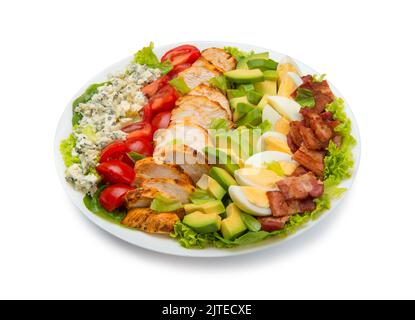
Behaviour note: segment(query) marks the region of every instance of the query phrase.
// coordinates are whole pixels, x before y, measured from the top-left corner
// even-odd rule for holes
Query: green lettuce
[[[227,79],[224,75],[219,75],[209,80],[209,84],[210,84],[215,87],[222,91],[224,93],[228,90],[229,86]]]
[[[177,222],[174,226],[174,231],[169,235],[176,239],[179,243],[182,246],[189,249],[193,248],[197,249],[201,249],[205,248],[214,241],[214,236],[211,234],[200,234],[196,232],[186,225],[181,222]]]
[[[169,84],[173,86],[177,91],[184,95],[190,92],[191,90],[186,83],[182,77],[177,77],[169,81]]]
[[[76,163],[80,163],[80,159],[78,157],[74,157],[72,154],[72,150],[73,150],[76,144],[76,140],[73,134],[71,134],[68,138],[61,141],[60,147],[60,151],[66,167],[70,167],[72,165]]]
[[[134,62],[142,65],[146,65],[150,68],[160,69],[162,74],[166,74],[174,68],[169,60],[163,61],[165,62],[160,62],[158,58],[153,51],[154,45],[152,41],[149,46],[143,48],[136,53],[134,57]]]
[[[254,54],[254,51],[246,52],[239,49],[235,47],[226,46],[224,49],[227,53],[231,54],[238,62],[241,60]]]
[[[311,90],[302,88],[298,88],[297,93],[295,100],[303,107],[314,107],[315,105],[315,101],[313,92]]]

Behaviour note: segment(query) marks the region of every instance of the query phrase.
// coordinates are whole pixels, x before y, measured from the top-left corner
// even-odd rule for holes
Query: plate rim
[[[351,187],[352,187],[360,165],[361,151],[361,140],[359,128],[356,118],[347,101],[338,89],[329,81],[330,86],[337,97],[344,99],[346,112],[352,123],[352,133],[356,140],[356,144],[353,150],[353,154],[355,162],[351,178],[342,181],[341,185],[345,185],[348,189],[343,196],[337,200],[332,200],[331,207],[315,220],[310,221],[295,232],[282,239],[275,238],[271,238],[252,245],[239,247],[231,249],[222,249],[211,247],[204,249],[188,249],[181,247],[177,241],[165,235],[161,236],[128,229],[106,220],[90,212],[79,199],[80,192],[76,191],[65,181],[63,160],[59,149],[61,141],[65,136],[62,132],[68,132],[65,128],[67,121],[71,122],[71,118],[67,115],[72,113],[72,103],[74,99],[84,92],[87,87],[101,78],[106,78],[108,74],[113,73],[120,70],[122,66],[126,66],[132,59],[132,55],[110,65],[97,73],[85,83],[71,99],[65,108],[61,116],[56,129],[54,143],[55,165],[60,180],[65,192],[72,202],[85,217],[94,224],[114,236],[135,246],[151,251],[169,255],[185,257],[202,258],[214,258],[238,256],[263,251],[279,245],[297,237],[315,226],[336,210],[339,205],[347,196]],[[231,46],[240,48],[244,50],[265,51],[269,52],[274,56],[284,56],[285,54],[272,50],[258,46],[240,43],[219,41],[184,41],[155,47],[154,50],[158,56],[163,52],[182,44],[192,44],[200,48],[206,48],[210,46],[222,47],[227,46]],[[311,73],[319,74],[317,71],[293,57],[292,58],[300,67],[300,69],[306,69]],[[165,248],[157,246],[152,247],[151,243],[160,240],[170,244]],[[137,236],[136,238],[143,241],[135,241],[129,236],[132,231]],[[172,248],[171,243],[177,245]],[[78,197],[74,196],[78,193]]]

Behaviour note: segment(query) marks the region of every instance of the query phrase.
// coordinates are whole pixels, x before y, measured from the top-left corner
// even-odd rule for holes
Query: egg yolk
[[[293,72],[298,74],[299,75],[300,75],[299,72],[295,66],[291,64],[287,63],[283,64],[279,64],[277,68],[278,78],[278,85],[280,86],[284,78],[288,72]]]
[[[271,136],[264,138],[265,148],[266,151],[278,151],[283,152],[288,154],[292,154],[292,153],[287,143],[276,138]]]
[[[258,185],[261,186],[269,188],[274,188],[279,180],[283,179],[283,178],[279,176],[273,171],[265,169],[251,168],[244,168],[239,170],[239,175],[240,175],[249,180],[253,183]]]
[[[282,117],[281,119],[277,121],[274,128],[276,129],[274,130],[285,135],[289,135],[288,134],[290,130],[290,123],[286,118]]]
[[[269,201],[265,191],[259,190],[255,188],[251,187],[241,187],[241,189],[248,201],[257,206],[263,208],[269,208]]]
[[[280,85],[278,91],[278,95],[281,96],[289,98],[291,98],[291,94],[295,91],[297,87],[295,83],[291,77],[285,74],[281,80]]]
[[[279,163],[284,173],[284,175],[289,176],[293,173],[298,166],[298,164],[292,162],[280,161]]]

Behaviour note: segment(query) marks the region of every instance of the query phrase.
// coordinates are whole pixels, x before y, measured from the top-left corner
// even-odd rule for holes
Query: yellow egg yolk
[[[283,152],[288,154],[292,154],[292,153],[287,143],[288,142],[283,141],[271,136],[264,138],[265,148],[266,151],[278,151]]]
[[[290,121],[283,117],[275,123],[275,128],[274,126],[275,131],[276,131],[285,135],[289,135],[288,134],[290,130]]]
[[[263,208],[269,208],[269,201],[265,191],[259,190],[255,188],[251,187],[249,187],[243,186],[245,187],[241,187],[241,189],[248,201],[257,206]]]
[[[284,173],[284,175],[289,176],[293,173],[298,166],[298,164],[297,163],[282,161],[279,162],[279,163]]]
[[[239,175],[251,181],[252,183],[269,188],[274,188],[277,182],[283,178],[279,176],[274,172],[270,170],[257,168],[244,168],[239,170]]]
[[[293,65],[289,63],[285,63],[283,64],[279,64],[277,68],[278,78],[278,85],[280,86],[285,77],[288,72],[293,72],[299,75],[301,75],[300,74],[296,67]]]
[[[281,80],[280,83],[278,90],[278,95],[281,96],[289,98],[292,98],[291,95],[296,89],[297,87],[295,83],[291,77],[285,74]]]

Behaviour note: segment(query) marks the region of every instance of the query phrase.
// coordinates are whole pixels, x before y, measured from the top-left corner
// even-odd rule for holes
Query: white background
[[[0,298],[43,298],[190,299],[389,298],[415,298],[415,252],[414,165],[415,109],[414,98],[415,60],[414,37],[415,25],[413,1],[237,1],[73,1],[39,1],[0,2],[0,131],[1,135],[0,178]],[[362,161],[355,184],[338,210],[306,234],[265,252],[230,259],[200,260],[164,256],[139,249],[112,237],[87,221],[68,200],[58,180],[53,160],[53,138],[59,117],[73,94],[93,75],[152,41],[159,45],[187,40],[218,40],[249,43],[289,54],[328,76],[350,103],[360,126],[362,141]]]

